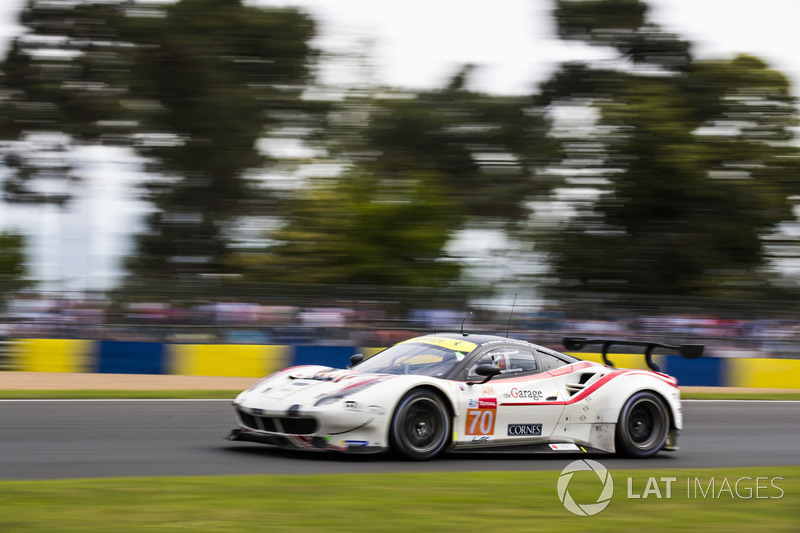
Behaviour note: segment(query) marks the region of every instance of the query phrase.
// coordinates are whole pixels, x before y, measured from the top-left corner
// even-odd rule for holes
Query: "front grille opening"
[[[273,432],[277,432],[277,430],[274,418],[270,417],[259,417],[264,431]]]
[[[239,408],[238,413],[241,421],[243,425],[249,428],[256,429],[260,429],[258,425],[254,416],[240,409]]]
[[[312,418],[279,418],[284,433],[299,435],[307,435],[316,432],[317,428],[317,421]]]
[[[278,432],[274,418],[265,416],[253,415],[239,408],[238,412],[240,419],[243,425],[251,429],[260,430],[271,432]]]
[[[284,433],[296,435],[307,435],[315,433],[317,429],[317,423],[316,419],[310,418],[277,418],[257,415],[253,415],[241,409],[238,409],[238,414],[241,421],[244,426],[252,429],[276,433]],[[277,423],[280,420],[280,430]]]

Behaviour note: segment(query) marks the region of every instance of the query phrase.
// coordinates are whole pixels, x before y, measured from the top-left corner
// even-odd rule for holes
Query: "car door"
[[[467,383],[462,392],[463,397],[461,421],[457,425],[457,440],[462,443],[503,445],[529,443],[546,442],[551,436],[564,408],[563,398],[559,397],[558,387],[554,379],[544,371],[534,347],[526,344],[501,343],[487,348],[475,356],[465,371],[464,379]],[[490,364],[500,368],[500,373],[485,384],[468,384],[483,381],[483,377],[476,374],[475,369],[482,364]]]

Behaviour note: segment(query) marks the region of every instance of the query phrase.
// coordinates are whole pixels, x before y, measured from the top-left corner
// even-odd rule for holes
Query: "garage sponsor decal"
[[[542,436],[542,424],[525,424],[509,424],[507,430],[507,436]]]
[[[497,406],[497,398],[478,398],[475,404],[471,399],[469,407],[475,406],[476,407],[467,409],[465,435],[493,435],[495,425]]]
[[[519,389],[515,387],[508,392],[504,393],[503,397],[507,399],[530,399],[536,401],[543,400],[543,395],[542,391],[538,390]]]

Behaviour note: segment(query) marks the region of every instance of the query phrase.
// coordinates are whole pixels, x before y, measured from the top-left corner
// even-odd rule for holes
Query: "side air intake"
[[[570,396],[573,396],[584,389],[591,382],[599,375],[595,373],[582,373],[579,378],[578,382],[571,382],[565,383],[565,387]]]

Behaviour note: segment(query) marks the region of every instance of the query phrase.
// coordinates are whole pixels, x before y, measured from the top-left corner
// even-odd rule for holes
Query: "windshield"
[[[353,370],[375,373],[404,374],[424,375],[438,377],[446,374],[466,357],[466,353],[451,348],[413,341],[407,341],[391,347],[377,354],[357,365]]]

